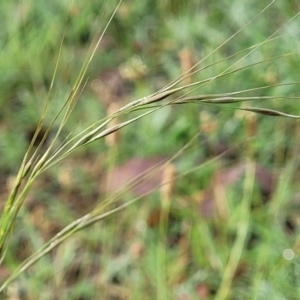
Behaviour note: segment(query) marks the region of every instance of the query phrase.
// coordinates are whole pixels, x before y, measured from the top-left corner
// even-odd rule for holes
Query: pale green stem
[[[228,262],[224,271],[220,287],[214,300],[223,300],[228,299],[230,291],[233,278],[240,260],[246,239],[247,235],[249,222],[250,212],[249,208],[251,201],[252,194],[255,175],[255,165],[251,161],[247,161],[246,166],[246,171],[244,185],[244,192],[242,201],[240,209],[240,218],[238,226],[237,235],[231,252],[229,258]]]

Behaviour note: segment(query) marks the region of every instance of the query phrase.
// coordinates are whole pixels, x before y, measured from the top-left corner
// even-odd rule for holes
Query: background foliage
[[[300,271],[299,250],[299,161],[298,146],[299,126],[295,119],[277,118],[235,110],[241,104],[229,104],[225,107],[206,105],[187,104],[166,107],[125,128],[114,140],[98,141],[80,150],[43,174],[36,183],[17,219],[6,258],[0,269],[0,280],[4,280],[16,266],[67,224],[84,214],[123,184],[163,159],[169,158],[193,138],[198,131],[202,132],[191,147],[173,163],[178,175],[199,166],[198,170],[178,179],[166,197],[162,189],[155,189],[166,175],[156,174],[144,186],[123,192],[121,204],[150,190],[155,191],[130,207],[76,234],[22,275],[9,289],[6,298],[14,299],[222,299],[222,285],[229,281],[229,299],[298,299]],[[159,90],[200,60],[205,59],[198,67],[211,66],[198,73],[187,76],[186,84],[218,75],[226,69],[254,65],[224,77],[211,80],[194,93],[201,94],[224,93],[268,86],[264,89],[247,92],[244,96],[274,96],[270,101],[258,99],[247,106],[274,109],[297,115],[299,111],[298,100],[285,98],[299,95],[299,85],[277,85],[299,81],[299,18],[291,19],[300,9],[298,1],[277,1],[262,14],[258,15],[269,1],[146,1],[124,1],[109,27],[88,71],[89,80],[61,136],[61,142],[71,133],[77,133],[107,114],[109,110]],[[34,1],[24,0],[1,3],[0,62],[0,199],[3,207],[16,172],[35,130],[50,84],[58,51],[63,38],[62,57],[59,63],[54,96],[51,101],[51,110],[54,114],[71,88],[94,37],[103,28],[116,4],[111,1]],[[248,220],[246,242],[239,248],[242,252],[231,278],[227,271],[239,231],[244,225],[242,215]],[[280,28],[279,32],[247,56],[243,57],[247,52],[231,55],[265,41]],[[256,163],[253,188],[250,178],[247,159]],[[222,47],[217,48],[253,18],[256,19]],[[241,204],[249,201],[247,208]]]

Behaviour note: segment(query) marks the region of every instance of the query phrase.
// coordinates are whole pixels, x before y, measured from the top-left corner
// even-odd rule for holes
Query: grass
[[[0,143],[1,195],[3,210],[1,221],[1,246],[3,258],[0,275],[5,299],[163,299],[297,299],[299,292],[299,194],[297,182],[298,166],[298,52],[299,43],[298,32],[297,3],[236,1],[207,3],[171,1],[124,1],[113,16],[117,3],[92,1],[88,4],[73,3],[24,1],[19,3],[2,4],[2,39],[5,45],[0,61],[2,73],[0,95]],[[183,74],[181,81],[171,81]],[[132,180],[123,174],[132,173]],[[150,185],[143,189],[144,180]],[[188,71],[195,64],[194,72]]]

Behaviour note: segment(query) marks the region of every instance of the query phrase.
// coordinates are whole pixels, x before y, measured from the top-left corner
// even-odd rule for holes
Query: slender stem
[[[223,300],[228,299],[232,281],[240,260],[246,239],[247,235],[250,215],[249,204],[250,206],[252,196],[253,188],[255,173],[255,166],[252,162],[248,160],[246,164],[246,177],[244,183],[244,193],[240,209],[240,218],[237,231],[237,235],[224,272],[221,283],[220,287],[214,300]]]

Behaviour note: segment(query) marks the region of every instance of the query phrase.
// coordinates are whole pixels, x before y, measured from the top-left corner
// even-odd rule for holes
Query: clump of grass
[[[215,52],[230,43],[237,35],[241,33],[257,19],[261,17],[273,3],[271,3],[243,27],[180,77],[153,94],[131,102],[91,125],[77,135],[70,135],[59,144],[60,137],[87,83],[86,73],[107,28],[121,5],[121,0],[113,12],[99,38],[93,42],[90,50],[74,85],[64,103],[47,128],[39,145],[35,148],[35,142],[44,125],[51,103],[51,95],[61,54],[64,38],[61,45],[49,91],[41,117],[29,147],[25,154],[13,188],[6,203],[1,217],[0,248],[2,252],[2,260],[4,259],[16,219],[33,184],[40,175],[79,149],[115,133],[127,126],[133,126],[134,123],[167,106],[174,105],[198,104],[204,107],[218,106],[230,110],[238,110],[275,117],[300,118],[297,114],[289,114],[278,110],[261,107],[234,107],[229,105],[258,100],[263,101],[280,99],[295,100],[300,96],[274,95],[265,95],[257,96],[257,93],[262,93],[266,90],[281,87],[297,86],[300,82],[287,82],[265,85],[231,92],[203,94],[195,94],[200,88],[204,89],[207,84],[232,76],[237,73],[258,66],[262,66],[267,63],[276,62],[281,58],[297,55],[297,52],[287,53],[266,58],[243,66],[238,65],[264,46],[279,39],[281,27],[264,40],[241,51],[230,55],[225,58],[198,68],[199,64],[204,64]],[[172,157],[161,164],[154,167],[138,177],[91,209],[89,213],[69,224],[45,244],[36,252],[17,267],[13,274],[2,284],[0,291],[4,290],[12,281],[23,273],[31,266],[75,233],[105,218],[123,210],[143,197],[143,195],[121,204],[119,200],[126,190],[146,179],[150,176],[155,176],[181,155],[196,141],[200,133],[196,133],[195,137],[191,140]],[[232,281],[238,267],[246,241],[250,222],[250,209],[254,183],[254,174],[253,153],[248,153],[249,159],[245,176],[243,196],[240,206],[240,217],[237,221],[239,225],[233,245],[225,265],[220,264],[220,269],[223,274],[215,299],[226,299],[230,293]],[[235,62],[213,76],[186,84],[180,85],[186,78],[222,64],[222,62],[236,58]],[[158,286],[157,295],[158,299],[164,299],[168,298],[166,272],[163,265],[166,260],[166,251],[161,251],[158,257],[163,258],[157,262],[161,268],[157,274],[164,286]],[[167,195],[162,196],[161,233],[162,238],[166,235],[170,202],[168,191]],[[168,185],[172,182],[202,168],[204,164],[174,176],[168,177],[162,185]],[[58,129],[46,150],[42,149],[50,132],[59,121]],[[114,120],[122,120],[113,125],[109,125]],[[218,156],[206,163],[217,160]]]

